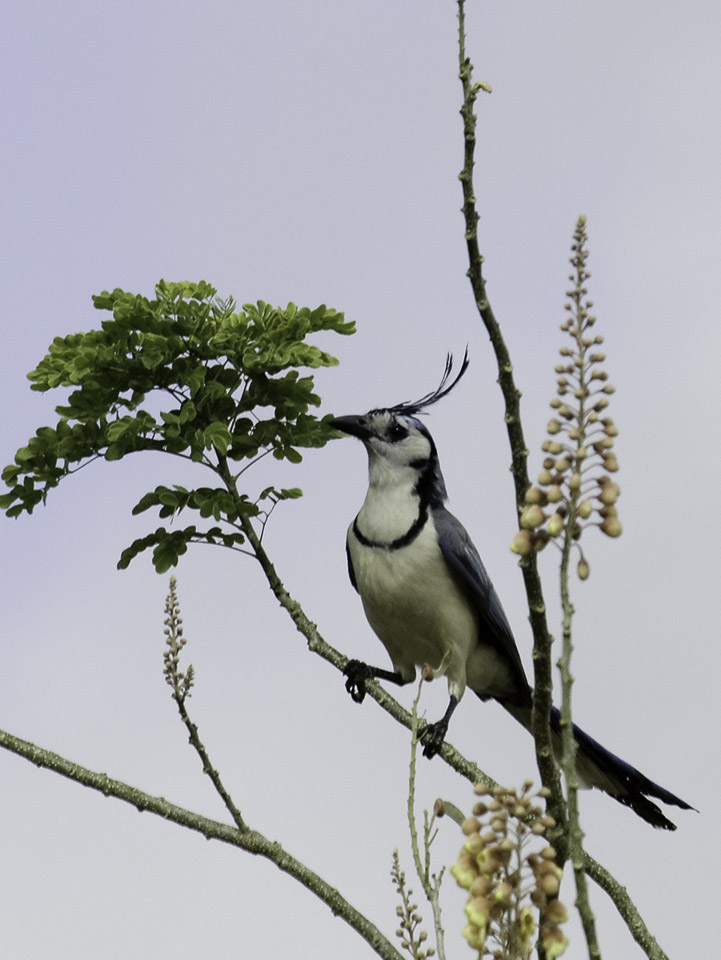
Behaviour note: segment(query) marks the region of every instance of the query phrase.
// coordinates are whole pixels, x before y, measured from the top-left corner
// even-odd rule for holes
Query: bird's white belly
[[[433,525],[430,519],[417,538],[408,546],[395,551],[363,546],[350,533],[349,542],[354,573],[368,621],[386,648],[396,669],[409,681],[415,674],[415,667],[430,664],[439,675],[448,674],[449,684],[457,688],[455,695],[461,695],[465,686],[466,660],[476,643],[478,626],[475,615],[465,596],[452,578],[438,545]]]

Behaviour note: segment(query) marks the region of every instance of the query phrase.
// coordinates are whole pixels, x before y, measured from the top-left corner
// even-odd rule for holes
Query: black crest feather
[[[468,347],[466,348],[459,372],[450,384],[448,382],[453,369],[453,355],[449,352],[446,358],[445,370],[438,386],[435,390],[425,395],[415,402],[403,402],[389,408],[392,413],[414,415],[421,412],[426,408],[442,399],[450,393],[458,383],[465,373],[469,365]]]

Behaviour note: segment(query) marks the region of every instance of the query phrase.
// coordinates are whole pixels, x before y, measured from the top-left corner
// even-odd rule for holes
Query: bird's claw
[[[448,727],[448,722],[443,719],[440,721],[426,725],[421,732],[419,736],[420,741],[424,744],[423,752],[423,756],[430,759],[439,753],[444,742]]]
[[[371,669],[365,664],[357,660],[349,660],[344,668],[343,673],[347,678],[345,688],[352,698],[355,703],[362,703],[366,694],[366,690],[365,681],[374,677]]]

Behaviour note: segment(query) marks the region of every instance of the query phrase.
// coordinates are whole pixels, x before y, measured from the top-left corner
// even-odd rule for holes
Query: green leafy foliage
[[[336,358],[305,339],[324,330],[349,335],[355,328],[342,314],[323,305],[313,310],[290,304],[282,310],[261,301],[238,308],[232,299],[220,300],[210,284],[159,282],[153,300],[118,289],[93,297],[95,307],[110,314],[96,330],[55,338],[37,368],[28,375],[34,391],[70,388],[66,402],[55,409],[59,417],[55,427],[41,427],[1,473],[9,491],[0,497],[0,508],[12,517],[31,512],[63,478],[95,459],[118,460],[145,449],[179,456],[212,470],[220,486],[193,489],[160,487],[142,497],[133,513],[156,507],[161,518],[171,518],[187,508],[224,525],[200,532],[194,526],[168,532],[163,526],[125,549],[118,565],[125,568],[137,553],[152,547],[154,567],[162,573],[175,564],[190,542],[211,542],[237,549],[246,539],[239,529],[242,519],[266,517],[278,501],[301,496],[301,490],[266,488],[255,500],[237,491],[236,480],[251,462],[268,453],[296,464],[303,460],[298,448],[319,447],[336,435],[329,425],[330,415],[319,418],[308,412],[320,404],[311,375],[301,376],[299,369],[337,365]]]

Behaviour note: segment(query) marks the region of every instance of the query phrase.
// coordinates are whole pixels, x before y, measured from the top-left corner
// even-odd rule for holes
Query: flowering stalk
[[[440,889],[445,869],[441,869],[440,874],[431,874],[430,849],[437,832],[435,825],[436,819],[442,815],[442,807],[435,806],[431,818],[424,810],[423,856],[421,853],[416,823],[415,806],[416,763],[419,738],[419,723],[418,710],[423,684],[433,680],[433,670],[429,667],[424,665],[412,709],[411,748],[407,810],[414,864],[426,898],[431,906],[436,937],[436,945],[439,960],[445,960],[444,931],[441,920]],[[408,914],[398,933],[402,940],[402,946],[411,952],[413,957],[422,960],[433,955],[436,951],[431,948],[421,951],[420,946],[426,936],[424,931],[418,945],[419,953],[413,953],[413,937],[408,924],[414,919],[420,924],[420,916]],[[394,864],[394,882],[398,890],[402,895],[402,885],[397,882],[396,873]],[[403,899],[403,907],[408,906]]]
[[[577,571],[581,580],[587,579],[591,570],[579,542],[586,527],[597,526],[609,537],[618,537],[622,531],[615,505],[621,490],[608,476],[619,469],[613,446],[618,432],[612,419],[604,414],[614,390],[601,366],[606,356],[597,350],[604,338],[590,333],[597,319],[589,313],[593,303],[587,298],[588,258],[585,216],[578,219],[572,245],[572,289],[567,291],[569,315],[560,326],[572,343],[559,349],[563,360],[557,367],[557,395],[550,403],[556,415],[547,424],[548,437],[541,447],[547,455],[537,483],[527,491],[519,529],[511,548],[520,554],[541,549],[553,539],[561,546],[560,587],[563,616],[563,652],[559,661],[562,683],[561,731],[562,735],[562,765],[566,784],[569,825],[569,852],[575,874],[578,905],[591,958],[600,958],[593,914],[589,904],[584,864],[583,833],[580,825],[576,763],[576,743],[573,733],[571,701],[573,678],[571,672],[573,607],[570,597],[568,574],[573,548],[579,551]]]
[[[502,957],[511,960],[527,960],[532,955],[534,938],[537,931],[547,960],[554,960],[564,952],[568,942],[560,927],[569,917],[566,908],[558,899],[562,870],[556,863],[556,850],[546,843],[540,850],[534,849],[533,838],[543,838],[547,828],[554,827],[554,819],[545,813],[537,801],[548,796],[548,790],[544,787],[533,796],[529,793],[531,781],[524,784],[520,797],[515,789],[498,786],[491,792],[485,784],[477,784],[473,790],[479,798],[470,816],[461,823],[466,840],[457,860],[450,869],[459,886],[469,892],[465,910],[467,921],[463,935],[480,960],[485,956]]]
[[[401,899],[401,903],[396,907],[396,915],[399,920],[399,926],[395,935],[400,939],[402,948],[415,960],[427,960],[435,955],[435,950],[431,947],[424,946],[428,936],[425,931],[419,929],[422,922],[421,916],[417,912],[418,906],[411,899],[413,891],[406,886],[405,874],[400,867],[398,851],[394,850],[391,874],[393,883]]]
[[[585,284],[591,275],[586,269],[586,219],[580,216],[574,235],[571,262],[575,271],[569,278],[575,286],[567,292],[568,302],[565,306],[570,315],[561,325],[561,330],[569,335],[572,344],[560,348],[562,363],[556,366],[557,394],[550,404],[555,413],[547,426],[548,437],[541,446],[546,455],[536,483],[525,492],[525,505],[520,514],[520,528],[510,547],[520,555],[542,550],[551,539],[563,542],[568,534],[579,551],[578,576],[585,581],[591,570],[580,546],[581,533],[589,526],[598,526],[605,535],[616,538],[623,532],[615,506],[621,491],[609,475],[618,471],[618,462],[613,450],[617,429],[613,420],[604,414],[615,388],[607,382],[608,374],[601,366],[607,357],[597,349],[603,342],[603,337],[590,334],[597,318],[589,313],[592,306]]]

